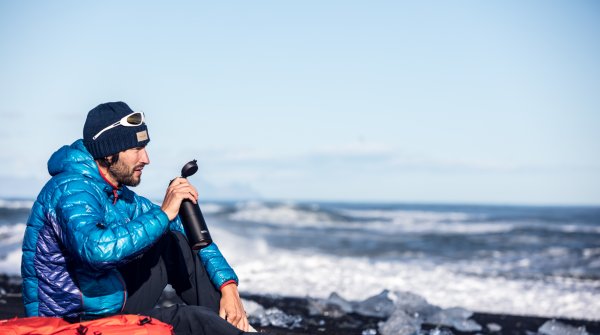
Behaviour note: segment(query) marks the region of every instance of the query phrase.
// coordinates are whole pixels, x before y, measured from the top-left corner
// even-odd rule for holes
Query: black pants
[[[211,282],[205,269],[196,253],[191,250],[184,235],[178,232],[168,232],[156,244],[139,258],[127,264],[119,269],[124,278],[127,288],[128,296],[123,313],[146,315],[172,325],[177,335],[236,335],[244,333],[227,322],[219,316],[220,293]],[[154,308],[167,284],[171,285],[186,305],[176,305],[166,308]]]

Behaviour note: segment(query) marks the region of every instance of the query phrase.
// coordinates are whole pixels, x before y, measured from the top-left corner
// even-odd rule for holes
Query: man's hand
[[[197,204],[198,194],[195,188],[189,183],[187,179],[179,177],[172,181],[167,189],[161,208],[167,215],[170,221],[174,219],[178,214],[181,204],[184,199],[188,199]]]
[[[230,284],[225,286],[221,290],[222,296],[221,298],[219,315],[224,319],[236,327],[245,332],[249,331],[249,323],[238,292],[236,284]]]

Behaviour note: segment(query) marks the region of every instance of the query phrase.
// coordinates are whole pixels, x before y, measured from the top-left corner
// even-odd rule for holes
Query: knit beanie
[[[124,117],[135,112],[125,103],[123,102],[110,102],[101,104],[89,111],[83,130],[83,141],[86,148],[90,152],[94,159],[97,159],[110,156],[119,152],[132,148],[145,146],[150,140],[145,122],[138,126],[125,126],[120,124],[116,126],[106,130],[97,136],[102,130],[118,122]],[[97,135],[96,139],[92,138]]]

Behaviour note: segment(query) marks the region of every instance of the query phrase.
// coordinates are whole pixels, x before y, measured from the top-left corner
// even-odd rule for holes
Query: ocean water
[[[349,300],[361,300],[379,293],[383,290],[406,291],[421,295],[431,303],[445,308],[459,306],[473,311],[600,320],[600,207],[554,207],[332,203],[252,202],[214,202],[200,203],[213,238],[240,277],[240,290],[249,293],[320,297],[324,298],[335,292]],[[32,201],[0,200],[0,272],[16,274],[20,271],[20,245]]]

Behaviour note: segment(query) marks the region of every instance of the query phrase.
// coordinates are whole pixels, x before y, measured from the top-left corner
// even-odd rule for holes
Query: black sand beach
[[[302,315],[304,320],[302,328],[288,329],[273,327],[256,328],[272,334],[302,334],[361,335],[365,330],[372,329],[378,330],[378,323],[386,320],[380,318],[364,316],[354,313],[338,318],[322,315],[312,316],[308,313],[307,300],[300,298],[259,296],[255,295],[248,295],[243,298],[255,301],[266,307],[276,307],[290,314]],[[437,329],[450,331],[454,334],[491,334],[514,335],[530,335],[537,334],[538,328],[551,319],[538,317],[491,314],[487,313],[474,313],[471,319],[484,327],[481,331],[469,332],[463,332],[444,326],[439,326],[432,324],[424,324],[421,329],[426,330]],[[577,328],[584,326],[589,334],[600,334],[600,321],[573,320],[567,319],[554,319],[563,323]],[[500,327],[498,331],[491,330],[486,326],[494,324]]]
[[[315,314],[311,307],[311,298],[286,297],[265,295],[241,294],[244,299],[260,304],[265,309],[277,309],[284,312],[286,316],[294,319],[293,326],[280,327],[270,324],[261,326],[260,320],[250,317],[250,321],[259,332],[281,335],[286,334],[293,334],[366,335],[380,334],[378,325],[386,320],[384,318],[368,316],[355,313],[336,313],[335,308],[322,314]],[[541,334],[537,332],[541,326],[552,319],[539,317],[527,316],[506,315],[483,313],[475,313],[469,318],[482,326],[480,331],[462,332],[447,326],[424,323],[421,327],[422,331],[437,329],[439,334],[488,334],[511,335],[528,335]],[[21,296],[20,277],[14,276],[0,275],[0,320],[24,316]],[[565,325],[577,328],[584,327],[588,334],[600,334],[600,321],[561,319],[553,319]],[[173,295],[166,293],[162,303],[169,303],[177,299]]]

